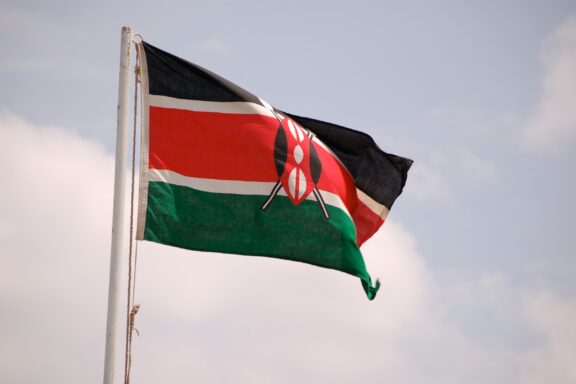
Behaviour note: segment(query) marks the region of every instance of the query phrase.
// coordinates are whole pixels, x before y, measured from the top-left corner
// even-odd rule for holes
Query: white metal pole
[[[103,384],[114,384],[115,362],[117,343],[118,316],[120,307],[120,289],[122,262],[121,251],[123,250],[125,221],[127,156],[129,149],[129,142],[128,137],[130,100],[129,96],[130,84],[130,63],[131,45],[133,34],[130,27],[123,27],[121,33],[120,65],[117,120],[117,131],[115,161],[115,173],[111,251],[109,285],[105,357]]]

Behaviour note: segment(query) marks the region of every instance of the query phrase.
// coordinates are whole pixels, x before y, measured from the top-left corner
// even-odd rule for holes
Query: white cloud
[[[105,314],[106,276],[110,216],[112,160],[100,146],[63,130],[46,127],[36,127],[20,118],[4,111],[0,111],[0,160],[4,174],[0,195],[0,306],[2,313],[0,320],[0,381],[14,383],[60,382],[65,383],[94,381],[100,375],[102,359]]]
[[[551,151],[561,149],[576,138],[576,85],[576,16],[571,16],[560,25],[556,29],[546,41],[542,55],[545,70],[542,82],[542,93],[541,98],[534,114],[529,120],[525,134],[528,145],[535,151]]]
[[[526,315],[530,323],[544,340],[543,345],[527,353],[525,364],[527,368],[523,383],[558,383],[567,384],[576,382],[576,335],[574,328],[576,321],[576,300],[562,298],[552,292],[543,291],[529,298],[526,308]]]

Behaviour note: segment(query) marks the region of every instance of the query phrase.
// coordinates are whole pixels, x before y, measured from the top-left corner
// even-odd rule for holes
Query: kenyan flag
[[[359,247],[382,225],[390,208],[404,186],[411,160],[384,153],[368,135],[336,125],[283,112],[234,84],[207,70],[143,42],[139,46],[142,88],[144,97],[139,214],[137,238],[194,250],[265,256],[303,262],[348,273],[360,278],[370,300],[378,290],[367,272]]]

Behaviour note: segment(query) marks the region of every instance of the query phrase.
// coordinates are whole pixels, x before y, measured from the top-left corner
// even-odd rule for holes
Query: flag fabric
[[[140,192],[137,238],[193,250],[264,256],[296,261],[341,271],[359,277],[369,299],[373,299],[380,283],[374,283],[368,273],[359,247],[378,230],[405,184],[411,160],[383,152],[369,135],[341,126],[284,112],[227,80],[205,69],[141,41],[138,46],[140,60],[143,101]]]

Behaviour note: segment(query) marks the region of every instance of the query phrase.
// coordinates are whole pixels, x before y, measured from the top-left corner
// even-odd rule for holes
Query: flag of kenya
[[[380,150],[371,137],[363,133],[321,121],[297,116],[278,110],[263,100],[209,71],[143,42],[138,45],[143,96],[143,117],[139,213],[137,238],[193,250],[265,256],[297,261],[342,271],[360,278],[368,298],[373,300],[380,283],[372,283],[359,248],[383,223],[392,204],[402,191],[412,161]]]

